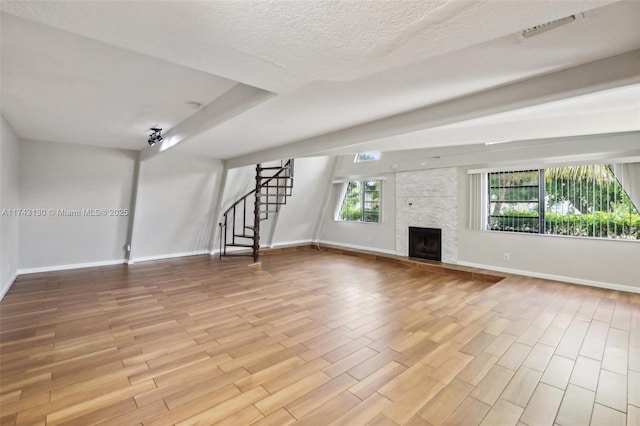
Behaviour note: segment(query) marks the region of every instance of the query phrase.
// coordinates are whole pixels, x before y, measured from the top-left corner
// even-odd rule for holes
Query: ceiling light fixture
[[[485,145],[488,146],[492,145],[508,143],[514,141],[507,140],[503,140],[505,141],[495,141],[485,142]]]
[[[162,128],[151,128],[152,133],[149,137],[148,140],[148,145],[153,146],[157,144],[155,143],[162,142],[163,138],[161,134],[162,130]]]
[[[560,19],[554,20],[525,29],[521,33],[522,38],[530,38],[540,34],[560,27],[571,23],[582,16],[582,14],[577,15],[571,15]]]

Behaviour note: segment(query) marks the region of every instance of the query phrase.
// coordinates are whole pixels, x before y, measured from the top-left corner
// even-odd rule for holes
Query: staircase
[[[281,206],[286,204],[287,198],[292,195],[294,159],[289,159],[286,163],[282,162],[280,166],[272,167],[263,167],[258,163],[256,167],[256,183],[255,188],[232,204],[223,214],[223,221],[219,223],[220,231],[220,259],[224,256],[251,256],[256,264],[259,260],[260,222],[268,219],[270,214],[278,213]],[[253,213],[247,224],[248,204],[253,204]],[[238,252],[226,250],[230,247],[239,247]],[[251,249],[251,254],[247,253],[242,248]]]

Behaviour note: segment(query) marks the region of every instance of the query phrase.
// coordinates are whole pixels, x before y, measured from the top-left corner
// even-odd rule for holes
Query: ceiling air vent
[[[551,21],[528,28],[521,32],[521,36],[524,38],[530,38],[540,34],[557,28],[571,23],[582,16],[581,14],[579,15],[572,15],[559,19]]]

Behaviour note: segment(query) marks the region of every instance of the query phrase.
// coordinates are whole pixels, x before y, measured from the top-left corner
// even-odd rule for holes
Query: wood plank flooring
[[[5,425],[263,425],[307,424],[312,425],[581,425],[640,425],[640,295],[591,288],[521,277],[509,277],[495,284],[364,258],[306,249],[264,257],[262,269],[248,268],[245,259],[218,260],[207,256],[21,276],[0,304],[0,424]]]

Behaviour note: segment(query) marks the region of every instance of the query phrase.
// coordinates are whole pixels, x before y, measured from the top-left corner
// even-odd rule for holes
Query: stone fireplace
[[[399,256],[412,256],[409,252],[409,228],[435,228],[441,230],[441,262],[457,264],[458,217],[457,182],[457,170],[453,168],[421,170],[396,173],[396,251]]]

